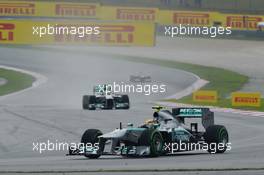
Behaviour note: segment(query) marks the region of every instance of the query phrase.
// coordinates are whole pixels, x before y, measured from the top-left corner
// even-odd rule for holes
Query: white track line
[[[194,83],[185,89],[171,96],[164,98],[167,99],[180,99],[184,97],[189,95],[198,90],[204,86],[209,83],[209,81],[202,79],[196,75],[194,74],[190,73],[193,75],[195,75],[195,76],[197,79]]]

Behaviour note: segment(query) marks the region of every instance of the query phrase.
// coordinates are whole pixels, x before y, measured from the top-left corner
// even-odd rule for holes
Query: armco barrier
[[[10,20],[0,20],[0,43],[3,44],[81,44],[104,45],[110,45],[133,46],[153,46],[155,43],[155,27],[153,23],[136,23],[128,22],[130,23],[122,22],[123,23],[116,22],[110,23],[100,22],[96,22],[56,21],[49,22],[41,21]],[[34,32],[33,28],[40,27],[48,27],[48,25],[54,27],[90,27],[99,27],[100,35],[86,35],[83,37],[79,37],[79,34],[69,34],[45,35],[41,37]]]

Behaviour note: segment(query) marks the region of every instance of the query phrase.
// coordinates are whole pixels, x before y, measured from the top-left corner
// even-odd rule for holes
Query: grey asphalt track
[[[4,99],[0,101],[0,172],[35,171],[63,171],[67,172],[78,171],[119,170],[144,170],[193,169],[217,169],[264,168],[264,148],[264,130],[263,126],[264,118],[241,116],[237,114],[216,113],[216,123],[225,125],[229,129],[232,151],[219,155],[211,155],[205,152],[180,153],[174,156],[168,156],[156,158],[150,158],[130,159],[113,156],[104,156],[97,160],[90,160],[83,157],[64,157],[65,151],[51,151],[40,154],[33,151],[33,142],[47,142],[47,140],[61,142],[78,142],[84,130],[88,128],[98,128],[105,132],[117,128],[120,121],[124,123],[131,122],[136,125],[140,124],[146,119],[151,118],[152,113],[150,101],[156,100],[184,89],[194,82],[195,78],[187,73],[177,70],[150,65],[134,63],[102,57],[95,54],[74,54],[59,52],[18,48],[9,48],[1,47],[0,64],[21,68],[42,74],[48,78],[48,82],[36,88],[21,94]],[[82,111],[81,106],[81,95],[91,92],[93,85],[98,83],[128,81],[129,75],[139,73],[150,74],[157,83],[165,83],[168,88],[166,94],[157,94],[150,96],[131,94],[132,108],[128,111],[123,110],[117,111]],[[227,174],[248,174],[263,173],[263,171],[235,171]],[[225,174],[226,172],[187,172],[184,174]],[[155,172],[144,172],[138,174],[160,174]],[[162,172],[162,174],[177,174],[174,172]],[[119,174],[132,174],[128,172]],[[103,172],[98,174],[107,174]]]

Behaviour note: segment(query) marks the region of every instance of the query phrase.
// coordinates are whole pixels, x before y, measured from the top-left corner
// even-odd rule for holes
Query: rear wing
[[[173,108],[172,111],[172,115],[178,120],[183,123],[185,122],[185,118],[201,118],[203,127],[206,129],[208,127],[212,125],[214,125],[214,113],[208,108]]]

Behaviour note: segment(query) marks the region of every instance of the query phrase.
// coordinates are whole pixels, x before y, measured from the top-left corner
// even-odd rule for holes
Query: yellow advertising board
[[[155,42],[155,27],[153,23],[140,23],[124,22],[120,23],[116,22],[109,23],[103,22],[94,22],[58,21],[37,21],[15,20],[0,20],[0,43],[3,44],[82,44],[105,45],[135,46],[153,46]],[[88,29],[89,34],[86,33]]]
[[[29,1],[10,1],[4,0],[0,2],[0,16],[15,17],[19,16],[32,17],[40,17],[63,18],[74,18],[93,19],[112,20],[133,21],[156,22],[162,25],[180,25],[178,24],[202,27],[205,26],[209,27],[214,25],[214,22],[221,22],[223,27],[230,27],[234,30],[257,30],[257,24],[262,21],[264,21],[264,16],[257,15],[237,14],[228,14],[216,12],[202,11],[184,11],[164,10],[156,8],[138,7],[107,6],[102,6],[98,3],[84,3],[62,2]]]
[[[243,106],[256,107],[260,107],[261,105],[261,93],[257,92],[252,93],[238,92],[234,92],[236,93],[232,93],[232,106]]]
[[[258,30],[258,26],[257,28],[258,23],[264,21],[264,17],[263,16],[255,15],[251,15],[233,14],[221,14],[219,18],[221,21],[223,26],[226,27],[231,27],[232,30],[245,30],[254,31]]]
[[[201,91],[197,91],[193,93],[193,101],[196,102],[204,102],[213,103],[217,103],[218,99],[218,95],[217,91],[212,91],[206,90],[208,91],[204,90],[199,90]]]
[[[79,3],[57,2],[45,2],[25,1],[0,1],[0,16],[20,16],[41,17],[68,17],[89,18],[97,18],[99,14],[100,9],[100,5],[95,3]]]
[[[178,24],[186,25],[202,27],[203,26],[212,26],[214,21],[214,20],[218,14],[217,12],[211,12],[185,11],[178,11],[164,10],[160,10],[159,14],[159,18],[158,20],[159,24],[164,25],[180,25]]]
[[[159,9],[157,8],[148,8],[130,7],[126,7],[102,6],[101,9],[100,19],[107,20],[116,20],[135,21],[140,21],[157,22],[159,11]]]

